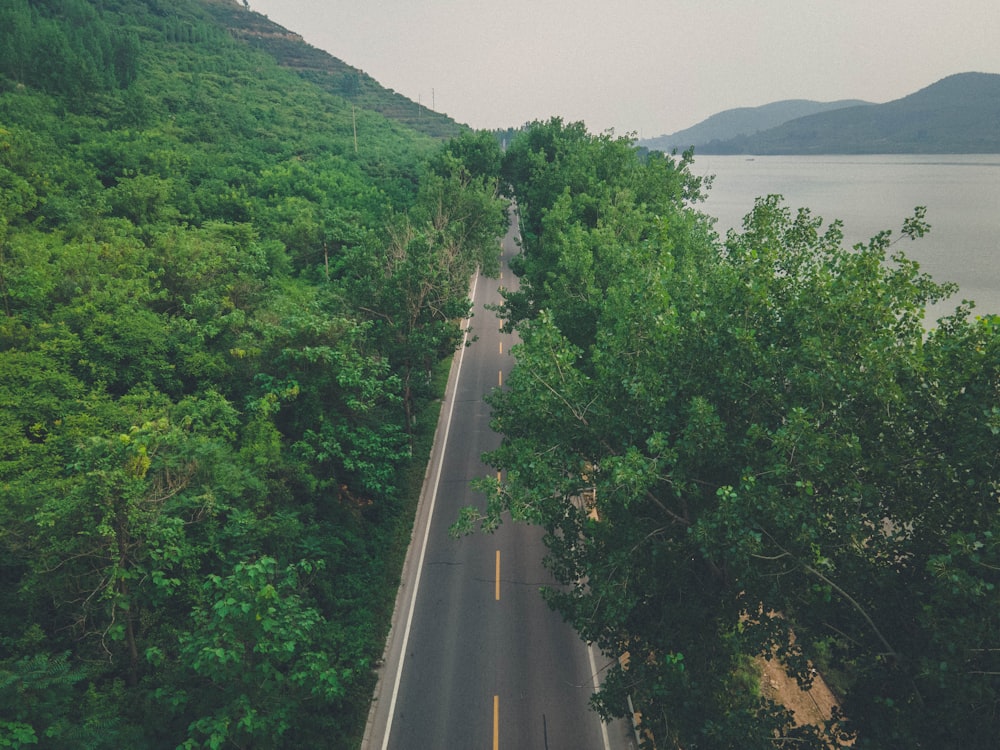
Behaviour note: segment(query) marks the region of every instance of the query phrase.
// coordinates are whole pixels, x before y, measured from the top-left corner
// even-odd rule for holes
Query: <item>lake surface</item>
[[[1000,313],[1000,155],[985,155],[768,156],[698,156],[691,170],[698,175],[715,175],[714,184],[701,210],[718,218],[717,229],[722,237],[729,228],[739,228],[758,195],[781,194],[793,212],[805,206],[826,222],[842,219],[846,245],[865,242],[882,229],[891,229],[897,238],[903,223],[916,206],[926,206],[931,232],[915,242],[904,238],[894,249],[901,249],[937,281],[955,281],[961,289],[951,300],[929,311],[931,320],[949,312],[964,298],[976,301],[975,314]]]

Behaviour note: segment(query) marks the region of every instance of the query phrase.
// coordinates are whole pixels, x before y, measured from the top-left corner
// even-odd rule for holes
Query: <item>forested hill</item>
[[[501,152],[493,137],[466,130],[446,143],[365,105],[379,94],[365,79],[354,99],[290,70],[219,20],[231,11],[261,24],[240,6],[192,0],[6,0],[0,4],[0,602],[0,748],[358,747],[385,638],[449,357],[461,341],[469,278],[475,268],[495,269],[508,217],[497,187]]]
[[[439,138],[455,137],[463,127],[446,115],[432,111],[425,106],[383,86],[363,71],[305,42],[301,36],[271,21],[264,15],[254,12],[237,0],[199,0],[216,20],[228,29],[236,38],[246,42],[270,55],[281,65],[290,69],[329,92],[343,97],[363,108],[379,112],[389,118],[400,121],[417,131]]]
[[[885,104],[845,108],[799,118],[756,134],[702,144],[698,151],[702,153],[767,154],[935,153],[1000,153],[1000,75],[983,73],[963,73],[948,77],[906,97]]]
[[[743,107],[720,112],[689,128],[670,134],[640,141],[642,146],[667,153],[676,150],[680,152],[692,147],[699,153],[703,151],[703,145],[716,141],[727,141],[734,138],[749,136],[804,116],[852,106],[862,106],[869,103],[859,100],[843,100],[832,102],[820,102],[808,100],[785,100],[757,107]]]

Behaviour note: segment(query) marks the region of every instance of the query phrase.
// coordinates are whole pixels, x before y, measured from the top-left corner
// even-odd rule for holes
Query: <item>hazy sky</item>
[[[850,97],[881,103],[900,98],[953,73],[972,71],[1000,73],[1000,2],[992,0],[553,0],[249,0],[251,8],[401,93],[476,128],[501,128],[558,115],[569,121],[583,120],[594,133],[613,128],[618,133],[652,137],[686,128],[721,110],[795,98],[828,101]]]

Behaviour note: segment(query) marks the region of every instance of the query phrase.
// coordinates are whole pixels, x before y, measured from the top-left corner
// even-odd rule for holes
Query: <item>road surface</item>
[[[518,250],[513,231],[504,240],[501,280],[476,277],[473,288],[474,313],[472,320],[474,342],[455,357],[396,608],[396,613],[362,750],[618,750],[634,746],[622,724],[604,726],[587,704],[606,659],[585,645],[568,625],[544,604],[538,589],[554,581],[540,563],[544,553],[540,530],[508,521],[494,534],[452,538],[447,532],[463,506],[484,504],[484,497],[470,488],[470,480],[492,473],[480,460],[481,454],[498,446],[500,438],[489,427],[489,409],[482,397],[501,384],[513,363],[508,351],[515,340],[499,331],[499,320],[483,305],[500,303],[499,286],[517,286],[506,264]]]

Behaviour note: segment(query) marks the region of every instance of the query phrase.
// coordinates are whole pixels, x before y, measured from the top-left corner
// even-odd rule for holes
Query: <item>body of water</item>
[[[714,185],[701,209],[718,219],[717,229],[723,237],[729,228],[740,228],[756,197],[780,193],[793,212],[804,206],[828,222],[838,218],[844,222],[845,243],[850,245],[867,240],[883,229],[891,229],[897,238],[903,222],[917,206],[926,206],[931,232],[915,242],[904,238],[899,247],[937,281],[954,281],[961,289],[951,300],[929,311],[932,320],[954,309],[962,298],[976,301],[975,314],[1000,313],[1000,155],[875,155],[871,156],[698,156],[691,170],[697,175],[715,175]]]

